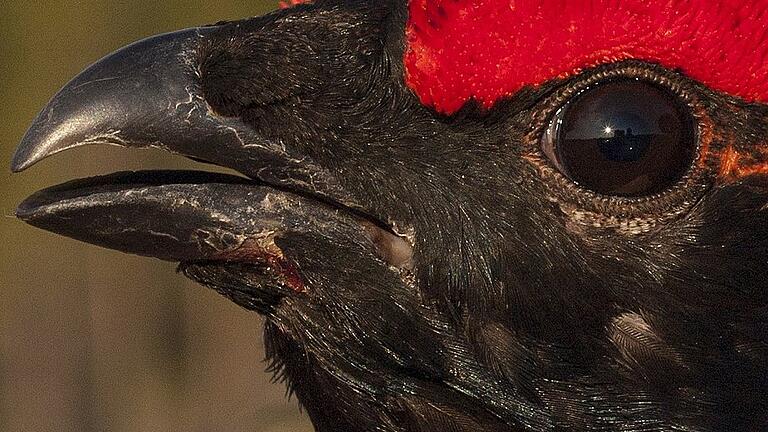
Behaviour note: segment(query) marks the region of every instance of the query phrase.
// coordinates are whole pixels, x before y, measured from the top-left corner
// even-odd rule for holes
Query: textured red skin
[[[751,101],[768,102],[768,0],[415,0],[410,0],[405,58],[406,82],[424,104],[446,114],[453,113],[473,98],[488,109],[499,99],[513,94],[526,85],[538,85],[555,78],[567,77],[589,67],[626,59],[641,59],[676,69],[714,89]]]
[[[301,4],[305,4],[310,3],[313,1],[311,0],[287,0],[283,1],[279,1],[278,6],[282,9],[288,8]]]

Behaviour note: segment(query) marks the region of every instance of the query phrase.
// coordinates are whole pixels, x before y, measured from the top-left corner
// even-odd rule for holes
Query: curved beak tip
[[[66,149],[89,143],[107,142],[124,143],[115,134],[119,131],[137,134],[136,141],[157,139],[160,132],[151,129],[151,125],[170,121],[173,114],[166,109],[176,101],[190,97],[184,89],[192,87],[184,58],[194,50],[194,41],[209,30],[195,28],[151,37],[123,48],[101,59],[82,72],[62,88],[36,117],[22,139],[13,156],[10,167],[12,172],[22,171],[46,157]]]
[[[12,157],[10,166],[11,172],[16,173],[23,171],[42,159],[44,151],[40,147],[35,144],[38,142],[37,135],[33,125],[25,134],[15,151]]]
[[[13,156],[12,161],[11,159],[10,169],[12,173],[17,173],[23,171],[24,169],[28,168],[29,164],[25,160],[24,156],[20,155],[17,151]]]

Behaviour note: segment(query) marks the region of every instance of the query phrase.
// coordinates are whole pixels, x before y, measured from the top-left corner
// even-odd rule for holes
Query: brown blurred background
[[[94,147],[67,152],[42,162],[22,174],[11,176],[7,168],[14,148],[31,120],[58,88],[93,61],[128,43],[158,33],[223,20],[261,14],[277,7],[277,0],[250,0],[219,2],[168,0],[144,0],[125,2],[91,0],[74,2],[9,0],[0,5],[0,232],[2,239],[0,254],[0,431],[311,431],[308,422],[294,401],[286,401],[283,385],[270,383],[271,376],[264,371],[260,318],[174,273],[175,265],[96,248],[26,226],[12,217],[15,204],[38,189],[74,178],[129,169],[176,168],[200,168],[197,164],[157,151]]]

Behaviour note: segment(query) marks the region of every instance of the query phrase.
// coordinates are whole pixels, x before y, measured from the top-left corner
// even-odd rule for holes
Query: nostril
[[[192,61],[201,91],[212,110],[221,116],[240,117],[249,109],[273,105],[290,99],[299,94],[314,92],[331,78],[341,74],[329,72],[328,60],[325,56],[323,46],[319,41],[309,40],[299,31],[305,29],[292,20],[288,23],[275,21],[277,16],[248,22],[233,22],[210,28],[210,32],[196,42]],[[331,59],[337,54],[330,53]],[[294,29],[297,24],[301,27]]]
[[[253,86],[245,85],[239,81],[245,66],[239,58],[225,50],[209,47],[205,47],[200,49],[199,77],[200,75],[202,94],[209,106],[219,115],[230,117],[239,116],[246,107],[250,104],[254,97],[253,92]]]

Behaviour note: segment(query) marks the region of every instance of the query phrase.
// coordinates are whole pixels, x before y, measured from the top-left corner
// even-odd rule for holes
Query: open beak
[[[12,170],[21,171],[53,153],[88,144],[109,144],[127,147],[154,147],[239,171],[249,178],[207,173],[155,171],[124,173],[75,181],[41,191],[27,199],[17,210],[18,217],[34,226],[104,247],[175,261],[251,259],[261,263],[287,259],[274,241],[275,237],[310,234],[334,239],[334,243],[367,250],[371,259],[403,260],[402,256],[386,257],[389,251],[407,246],[398,238],[347,205],[353,201],[338,187],[329,174],[302,155],[290,155],[279,143],[271,142],[238,118],[219,115],[210,107],[202,93],[197,59],[199,43],[216,31],[216,26],[191,29],[149,38],[122,49],[95,63],[65,86],[36,117],[13,157]]]

